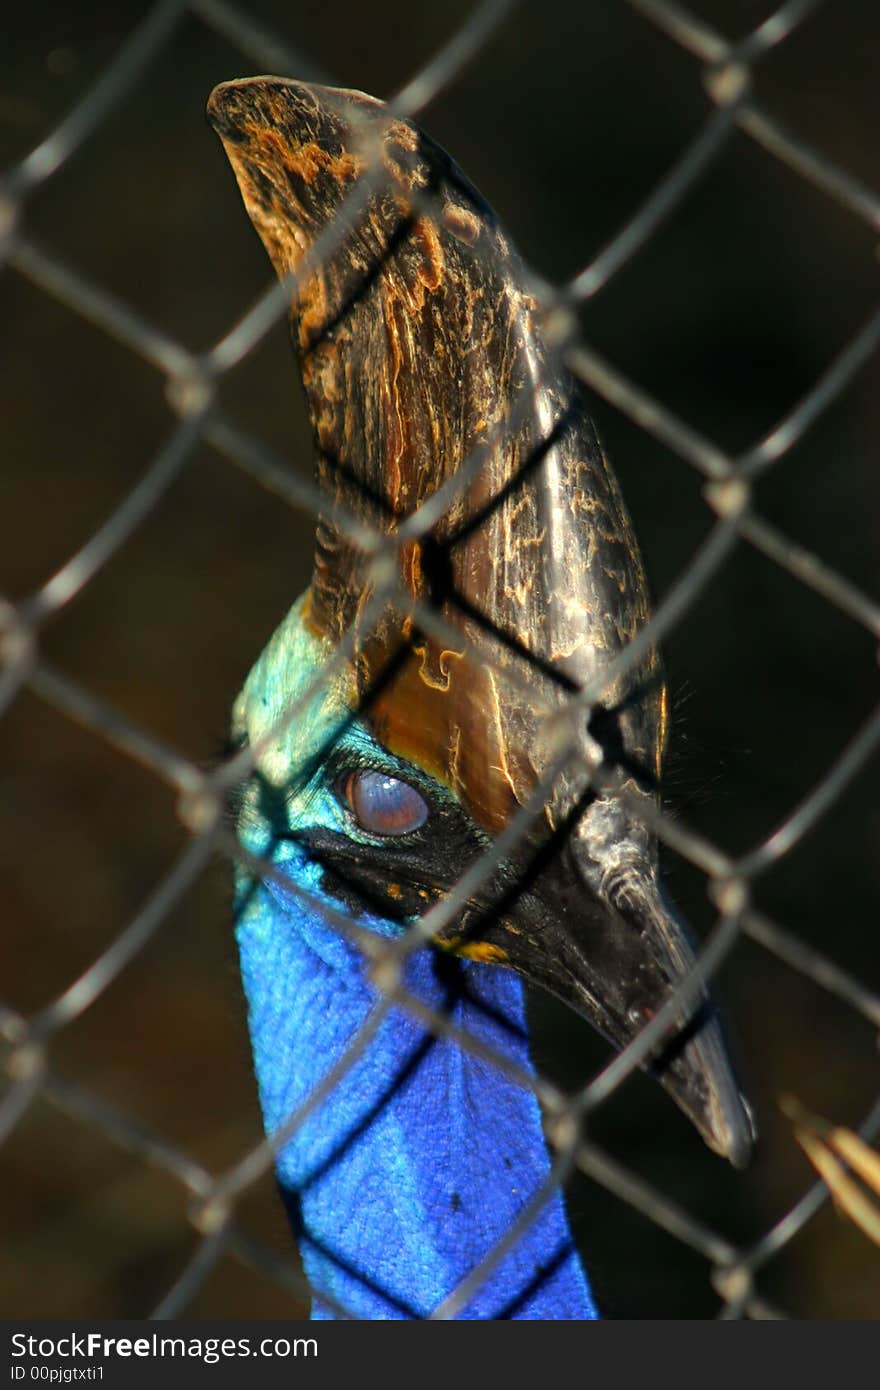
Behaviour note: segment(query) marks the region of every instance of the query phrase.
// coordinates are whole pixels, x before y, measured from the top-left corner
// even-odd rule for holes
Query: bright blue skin
[[[549,1159],[535,1097],[453,1042],[436,1038],[399,1007],[393,1007],[359,1059],[281,1150],[277,1164],[278,1180],[293,1215],[306,1272],[316,1294],[313,1318],[337,1317],[322,1292],[358,1319],[426,1318],[505,1234],[549,1173]],[[361,954],[312,906],[272,879],[256,884],[241,874],[238,885],[237,935],[259,1091],[267,1133],[280,1126],[337,1062],[381,995],[366,979]],[[465,1318],[590,1319],[597,1315],[558,1191],[457,1317]],[[530,1072],[522,986],[513,972],[420,949],[407,957],[404,979],[407,990]],[[235,712],[238,729],[256,742],[326,660],[329,651],[304,628],[297,604],[252,670]],[[345,682],[327,685],[309,707],[258,759],[262,775],[279,789],[296,784],[297,772],[338,729],[351,696]],[[289,840],[274,845],[255,790],[246,795],[238,831],[249,850],[266,855],[293,882],[343,912],[321,889],[322,870]],[[286,796],[287,825],[294,830],[321,825],[372,843],[318,771],[308,786]],[[389,774],[447,797],[451,795],[414,767],[396,760],[356,723],[336,743]],[[398,936],[400,925],[364,916],[358,923],[383,936]]]

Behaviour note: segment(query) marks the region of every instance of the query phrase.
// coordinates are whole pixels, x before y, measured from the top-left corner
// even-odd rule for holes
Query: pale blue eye
[[[360,770],[349,775],[344,784],[344,795],[359,824],[369,833],[388,836],[406,835],[420,828],[428,818],[428,806],[418,791],[408,783],[375,770]]]

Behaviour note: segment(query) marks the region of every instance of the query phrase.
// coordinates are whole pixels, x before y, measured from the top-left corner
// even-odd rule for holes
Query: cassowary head
[[[611,470],[571,380],[543,341],[540,309],[520,263],[489,207],[449,158],[415,127],[364,95],[265,77],[221,85],[208,108],[235,172],[249,214],[281,278],[296,272],[291,325],[315,437],[318,479],[327,505],[319,520],[312,583],[254,667],[236,707],[236,734],[258,747],[258,775],[245,794],[240,826],[247,847],[269,856],[315,893],[389,935],[401,934],[452,891],[464,872],[520,816],[526,831],[433,935],[436,949],[507,968],[556,994],[621,1048],[652,1018],[693,962],[687,935],[658,882],[656,842],[644,818],[656,804],[665,737],[666,697],[658,657],[651,648],[633,665],[620,657],[648,619],[646,583],[635,537]],[[710,1146],[739,1165],[751,1149],[751,1128],[708,1001],[692,1016],[682,1013],[652,1067]],[[365,548],[346,520],[370,525],[383,543]],[[306,696],[293,722],[278,726],[292,702]],[[329,660],[331,675],[315,690],[315,676]]]

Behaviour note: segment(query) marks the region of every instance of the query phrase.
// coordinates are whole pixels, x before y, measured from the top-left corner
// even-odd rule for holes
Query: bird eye
[[[419,829],[428,818],[428,807],[423,797],[408,783],[375,770],[359,770],[349,775],[344,784],[344,797],[362,828],[373,834],[389,836],[404,835]]]

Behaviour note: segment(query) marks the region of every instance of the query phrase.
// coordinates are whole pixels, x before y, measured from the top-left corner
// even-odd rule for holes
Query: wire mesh
[[[135,761],[170,792],[186,839],[172,867],[113,938],[39,1007],[24,1010],[9,998],[0,1012],[6,1087],[0,1110],[0,1137],[9,1141],[42,1101],[163,1172],[184,1192],[197,1239],[188,1264],[152,1304],[154,1317],[178,1316],[191,1308],[219,1263],[230,1255],[304,1299],[309,1294],[298,1264],[249,1232],[242,1206],[249,1192],[271,1169],[277,1150],[354,1064],[390,1008],[408,1008],[433,1032],[456,1035],[461,1046],[487,1055],[487,1048],[408,995],[400,983],[403,956],[435,935],[524,833],[545,799],[544,787],[447,897],[424,916],[400,945],[373,938],[339,913],[332,919],[367,955],[384,996],[340,1064],[279,1131],[216,1171],[115,1102],[65,1073],[65,1042],[87,1010],[111,991],[155,939],[217,855],[271,878],[276,866],[250,859],[224,821],[225,796],[254,770],[255,749],[246,749],[212,765],[183,754],[46,656],[44,633],[131,543],[205,445],[307,518],[328,504],[305,472],[292,471],[276,447],[228,409],[223,388],[288,313],[293,284],[272,285],[205,351],[196,353],[52,245],[41,243],[29,229],[31,204],[126,101],[156,56],[207,32],[223,36],[249,65],[305,79],[329,76],[242,8],[216,0],[167,0],[148,9],[84,94],[0,183],[0,243],[6,276],[16,276],[161,373],[169,418],[165,438],[140,477],[66,562],[24,596],[0,607],[0,700],[5,710],[29,694],[91,733],[113,753]],[[632,379],[593,345],[583,328],[585,306],[642,256],[736,139],[757,145],[775,166],[804,183],[873,236],[880,225],[880,196],[835,160],[784,128],[757,97],[763,68],[823,8],[814,0],[789,0],[738,40],[729,40],[697,16],[666,0],[628,0],[635,22],[658,32],[692,61],[709,99],[703,122],[635,212],[588,263],[559,285],[532,271],[549,340],[571,373],[642,432],[694,470],[714,520],[639,635],[591,686],[571,695],[572,709],[594,706],[617,676],[634,669],[652,644],[675,635],[735,553],[749,546],[878,640],[880,605],[820,553],[790,537],[762,513],[758,490],[862,372],[880,340],[880,310],[870,310],[797,401],[748,447],[730,451]],[[658,811],[651,821],[661,841],[702,876],[717,913],[692,978],[682,981],[664,1010],[590,1080],[573,1086],[517,1074],[514,1079],[538,1092],[555,1156],[551,1183],[530,1202],[504,1241],[432,1315],[451,1318],[519,1236],[558,1183],[577,1170],[698,1255],[725,1318],[788,1316],[767,1292],[766,1271],[823,1209],[828,1193],[814,1182],[749,1240],[732,1239],[664,1188],[663,1182],[622,1163],[599,1137],[593,1120],[652,1051],[678,1010],[746,944],[810,981],[866,1021],[868,1038],[880,1027],[880,994],[837,962],[831,932],[820,949],[762,908],[760,877],[797,851],[820,820],[839,808],[880,744],[880,704],[856,731],[835,738],[836,756],[775,827],[739,853],[729,851],[678,816]],[[478,67],[504,27],[515,28],[520,8],[510,0],[485,0],[471,9],[390,101],[396,113],[416,118],[470,66]],[[340,510],[334,523],[376,561],[377,605],[388,591],[387,534]],[[342,217],[316,248],[329,258],[383,173],[375,167],[358,180]],[[428,502],[400,528],[399,541],[425,536],[451,497]],[[880,1131],[880,1099],[862,1114],[858,1132],[870,1139]],[[426,606],[415,615],[427,630],[443,621]],[[614,767],[592,768],[596,784],[614,784]],[[289,722],[307,702],[308,691],[284,713]],[[463,478],[480,469],[477,454],[463,465]],[[223,217],[240,215],[231,193]],[[511,1069],[503,1055],[488,1053],[494,1065]]]

